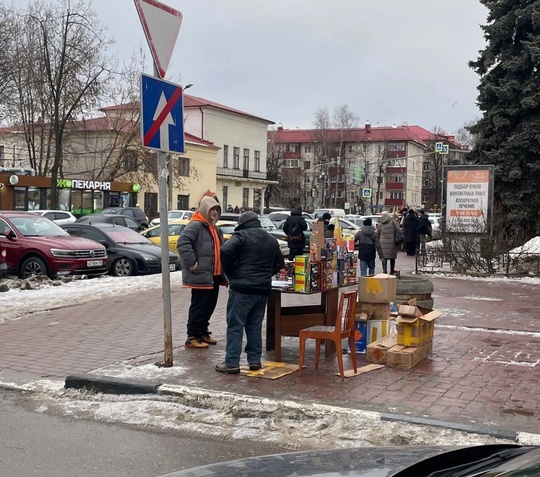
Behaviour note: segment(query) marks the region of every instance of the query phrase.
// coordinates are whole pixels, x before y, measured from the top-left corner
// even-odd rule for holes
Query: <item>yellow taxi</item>
[[[190,221],[189,219],[183,219],[179,220],[172,220],[168,222],[168,235],[169,249],[177,253],[177,244],[179,236],[182,231]],[[160,247],[161,243],[161,236],[160,225],[152,226],[141,232],[141,234]]]

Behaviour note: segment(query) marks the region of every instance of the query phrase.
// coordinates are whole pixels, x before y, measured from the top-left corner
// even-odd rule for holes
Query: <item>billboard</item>
[[[350,169],[350,174],[349,183],[356,185],[362,185],[364,181],[364,170],[362,166],[351,164]]]
[[[493,197],[494,165],[479,165],[477,166],[445,166],[443,178],[444,182],[444,215],[446,231],[464,233],[484,233],[489,232],[490,217],[493,207]]]

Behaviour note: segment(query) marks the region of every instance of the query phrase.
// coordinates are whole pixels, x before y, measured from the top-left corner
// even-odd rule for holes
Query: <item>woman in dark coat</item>
[[[405,243],[406,252],[408,256],[415,256],[417,251],[419,238],[418,233],[418,216],[413,209],[409,209],[409,210],[405,217],[404,217],[402,226]]]

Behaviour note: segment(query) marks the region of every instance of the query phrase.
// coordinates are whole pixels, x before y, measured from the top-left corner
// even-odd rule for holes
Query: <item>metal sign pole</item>
[[[167,202],[168,197],[167,190],[167,179],[168,171],[166,153],[158,149],[157,154],[158,184],[158,191],[160,226],[161,250],[162,297],[163,305],[164,341],[164,367],[173,367],[172,334],[171,303],[169,257]],[[156,65],[154,62],[154,76],[159,79],[159,73]]]

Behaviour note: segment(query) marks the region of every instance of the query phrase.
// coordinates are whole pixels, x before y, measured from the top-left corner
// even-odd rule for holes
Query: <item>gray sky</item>
[[[320,107],[326,107],[332,112],[337,105],[346,104],[359,118],[361,126],[367,119],[374,125],[417,124],[428,129],[438,126],[447,132],[453,132],[481,115],[476,106],[478,77],[468,66],[468,60],[476,59],[484,44],[480,23],[485,23],[487,10],[476,0],[160,0],[183,13],[183,23],[166,79],[195,84],[189,92],[269,119],[288,128],[311,127],[315,111]],[[101,20],[115,39],[114,52],[127,61],[139,45],[149,52],[133,0],[91,0]]]

